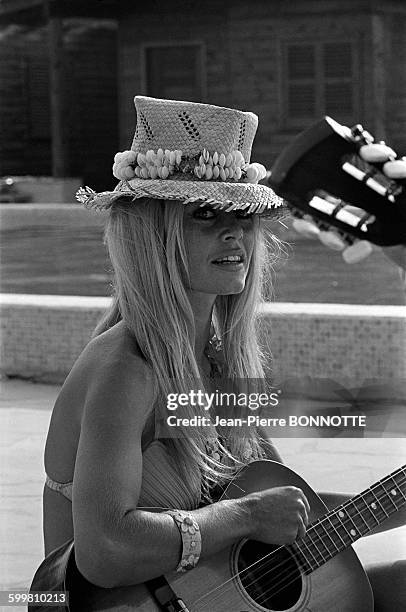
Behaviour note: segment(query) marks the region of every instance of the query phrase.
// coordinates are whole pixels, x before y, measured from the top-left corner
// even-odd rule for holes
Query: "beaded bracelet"
[[[178,528],[182,538],[182,552],[180,561],[176,569],[177,572],[183,573],[194,568],[197,564],[199,560],[201,552],[201,535],[198,523],[193,519],[191,515],[179,510],[166,511],[166,514],[170,515],[173,519]]]

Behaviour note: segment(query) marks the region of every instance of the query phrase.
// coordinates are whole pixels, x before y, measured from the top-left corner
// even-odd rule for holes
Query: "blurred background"
[[[200,101],[250,110],[260,115],[260,122],[252,157],[270,168],[278,153],[297,133],[327,113],[346,126],[361,122],[378,139],[385,139],[396,151],[406,152],[405,6],[402,0],[368,1],[302,0],[298,2],[271,0],[204,2],[204,9],[195,0],[144,3],[122,0],[0,0],[0,136],[1,292],[109,296],[110,269],[102,242],[102,218],[73,204],[75,190],[83,183],[99,191],[114,187],[111,166],[115,152],[129,147],[135,127],[134,94]],[[275,224],[274,231],[294,247],[280,264],[274,293],[277,301],[372,304],[405,304],[405,299],[396,270],[379,251],[357,266],[348,267],[339,255],[291,233],[289,220],[284,225]]]

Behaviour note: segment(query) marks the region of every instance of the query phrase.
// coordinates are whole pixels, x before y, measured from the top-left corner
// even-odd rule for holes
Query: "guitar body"
[[[184,574],[173,574],[165,576],[177,596],[183,600],[190,612],[258,612],[262,611],[305,612],[373,612],[373,597],[367,577],[354,551],[348,548],[308,575],[301,571],[296,561],[285,547],[273,547],[254,541],[242,540]],[[71,610],[114,612],[158,612],[162,609],[156,604],[145,585],[107,589],[98,588],[86,581],[78,572],[72,561],[66,586],[70,593]],[[300,487],[308,498],[311,508],[310,522],[312,522],[326,513],[326,506],[304,480],[284,465],[271,461],[256,461],[242,469],[226,489],[222,499],[234,499],[249,493],[272,487],[290,485]],[[255,576],[242,572],[241,578],[233,577],[247,565],[251,565],[276,548],[281,552]],[[287,569],[289,576],[288,582],[283,581]]]

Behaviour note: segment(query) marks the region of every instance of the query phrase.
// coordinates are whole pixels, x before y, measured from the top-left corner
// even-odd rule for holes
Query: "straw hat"
[[[107,209],[119,198],[128,197],[135,201],[139,198],[149,197],[160,199],[178,200],[183,203],[201,202],[226,211],[244,210],[250,213],[268,214],[282,207],[283,201],[267,186],[258,184],[266,175],[266,169],[260,164],[250,162],[251,150],[259,118],[253,113],[206,104],[136,96],[134,100],[137,114],[137,124],[131,150],[117,153],[114,159],[113,173],[120,181],[114,191],[96,193],[88,187],[82,188],[77,192],[76,198],[86,206]]]

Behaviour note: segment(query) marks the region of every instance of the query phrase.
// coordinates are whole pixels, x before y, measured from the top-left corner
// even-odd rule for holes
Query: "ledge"
[[[0,296],[0,307],[5,306],[28,306],[50,308],[69,308],[88,309],[97,308],[106,309],[111,302],[111,298],[107,297],[81,296],[56,295],[20,294],[8,294],[2,293]]]
[[[394,389],[398,381],[406,379],[406,310],[404,306],[385,306],[301,303],[265,303],[260,309],[272,353],[272,368],[275,381],[304,378],[333,380],[357,387],[367,379]],[[5,375],[50,382],[62,382],[88,341],[97,322],[109,304],[111,298],[99,297],[20,294],[0,294],[0,321],[2,337],[1,372]]]
[[[369,317],[378,318],[397,318],[406,321],[406,307],[402,305],[370,305],[323,303],[270,302],[261,305],[259,311],[264,316],[273,315],[311,317],[317,316],[328,317],[346,317],[365,318]],[[14,305],[54,307],[105,308],[109,306],[111,298],[99,296],[53,295],[45,294],[16,294],[0,293],[0,305]]]
[[[330,317],[348,317],[365,318],[369,317],[380,318],[385,317],[404,319],[406,323],[406,306],[400,305],[369,305],[347,304],[325,303],[306,303],[284,302],[265,303],[261,306],[260,311],[264,316],[273,315],[311,317],[317,316]]]

